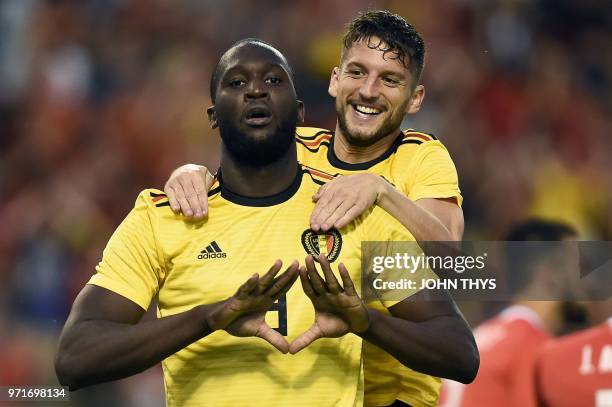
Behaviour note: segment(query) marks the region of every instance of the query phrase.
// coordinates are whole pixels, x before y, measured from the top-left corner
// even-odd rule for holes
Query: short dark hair
[[[374,10],[361,13],[348,24],[343,40],[342,60],[346,52],[352,47],[354,43],[363,40],[368,40],[367,46],[372,49],[380,49],[384,54],[391,53],[397,54],[393,58],[399,60],[405,68],[409,70],[414,78],[415,85],[419,81],[424,64],[425,50],[425,44],[417,30],[402,17],[385,10]],[[377,44],[369,41],[373,37],[377,37],[381,40]]]
[[[552,261],[562,246],[549,243],[535,243],[539,242],[554,242],[577,236],[577,232],[570,226],[562,222],[539,219],[528,219],[512,228],[506,236],[505,250],[507,275],[510,289],[515,293],[527,286],[533,275],[534,267],[542,261]],[[519,241],[535,241],[530,244],[511,244]]]
[[[215,103],[217,88],[222,74],[225,70],[227,66],[228,60],[227,56],[230,50],[248,44],[256,44],[276,50],[281,55],[287,71],[292,82],[294,82],[293,71],[285,56],[272,45],[264,40],[257,38],[246,38],[237,41],[228,48],[219,59],[212,74],[210,84],[210,96],[213,103]]]

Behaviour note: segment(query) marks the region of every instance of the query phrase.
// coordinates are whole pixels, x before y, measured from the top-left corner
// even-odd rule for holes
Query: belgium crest
[[[330,263],[336,260],[340,253],[342,245],[342,237],[339,231],[332,229],[326,232],[315,232],[311,229],[307,229],[302,233],[301,242],[306,252],[312,255],[317,262],[317,258],[321,253],[325,254]]]

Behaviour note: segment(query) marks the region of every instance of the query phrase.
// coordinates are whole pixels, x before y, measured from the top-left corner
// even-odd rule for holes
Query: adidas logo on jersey
[[[226,258],[227,254],[224,252],[222,250],[215,241],[213,241],[203,250],[202,250],[198,256],[198,259],[205,259]]]

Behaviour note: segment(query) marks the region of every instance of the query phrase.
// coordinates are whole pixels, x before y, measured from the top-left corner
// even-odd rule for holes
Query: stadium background
[[[407,125],[436,135],[447,145],[458,169],[465,201],[466,239],[499,239],[511,224],[533,214],[567,221],[579,229],[583,240],[612,240],[612,173],[609,158],[612,154],[612,7],[606,0],[552,0],[320,1],[205,1],[121,0],[55,1],[3,0],[0,4],[0,300],[0,385],[56,384],[52,361],[56,340],[75,295],[90,276],[111,233],[132,206],[139,189],[162,186],[172,169],[185,162],[203,163],[212,168],[217,167],[218,135],[210,130],[203,109],[210,104],[208,86],[211,69],[223,50],[240,37],[255,36],[271,42],[286,54],[296,71],[298,93],[307,105],[307,124],[333,129],[335,122],[333,103],[326,91],[329,73],[338,60],[341,29],[359,10],[382,7],[402,15],[422,33],[428,47],[424,78],[427,94],[423,110],[408,120]],[[74,393],[73,405],[163,405],[163,388],[159,368],[127,380]],[[472,325],[488,315],[482,303],[463,306]]]

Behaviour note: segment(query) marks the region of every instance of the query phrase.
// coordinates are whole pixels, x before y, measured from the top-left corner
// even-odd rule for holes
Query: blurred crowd
[[[0,385],[56,383],[52,367],[53,347],[74,298],[92,274],[110,234],[132,206],[138,192],[147,187],[161,188],[172,170],[187,161],[217,167],[219,135],[209,128],[204,109],[211,104],[208,93],[211,70],[224,49],[240,38],[258,36],[284,51],[295,70],[299,97],[306,102],[306,126],[335,128],[334,102],[327,94],[328,75],[339,60],[341,31],[360,9],[385,8],[403,16],[421,32],[428,48],[423,80],[427,93],[422,111],[406,119],[405,126],[434,134],[446,144],[458,168],[466,218],[466,239],[496,240],[518,221],[532,215],[566,221],[577,229],[584,240],[612,240],[612,169],[608,160],[612,152],[612,5],[598,0],[440,0],[430,1],[300,0],[296,1],[106,0],[64,1],[4,0],[0,4],[0,279],[0,349]],[[91,405],[117,397],[116,405],[163,404],[163,389],[158,369],[109,387],[112,392],[93,389],[81,395]],[[482,316],[476,311],[467,314],[473,324]]]

